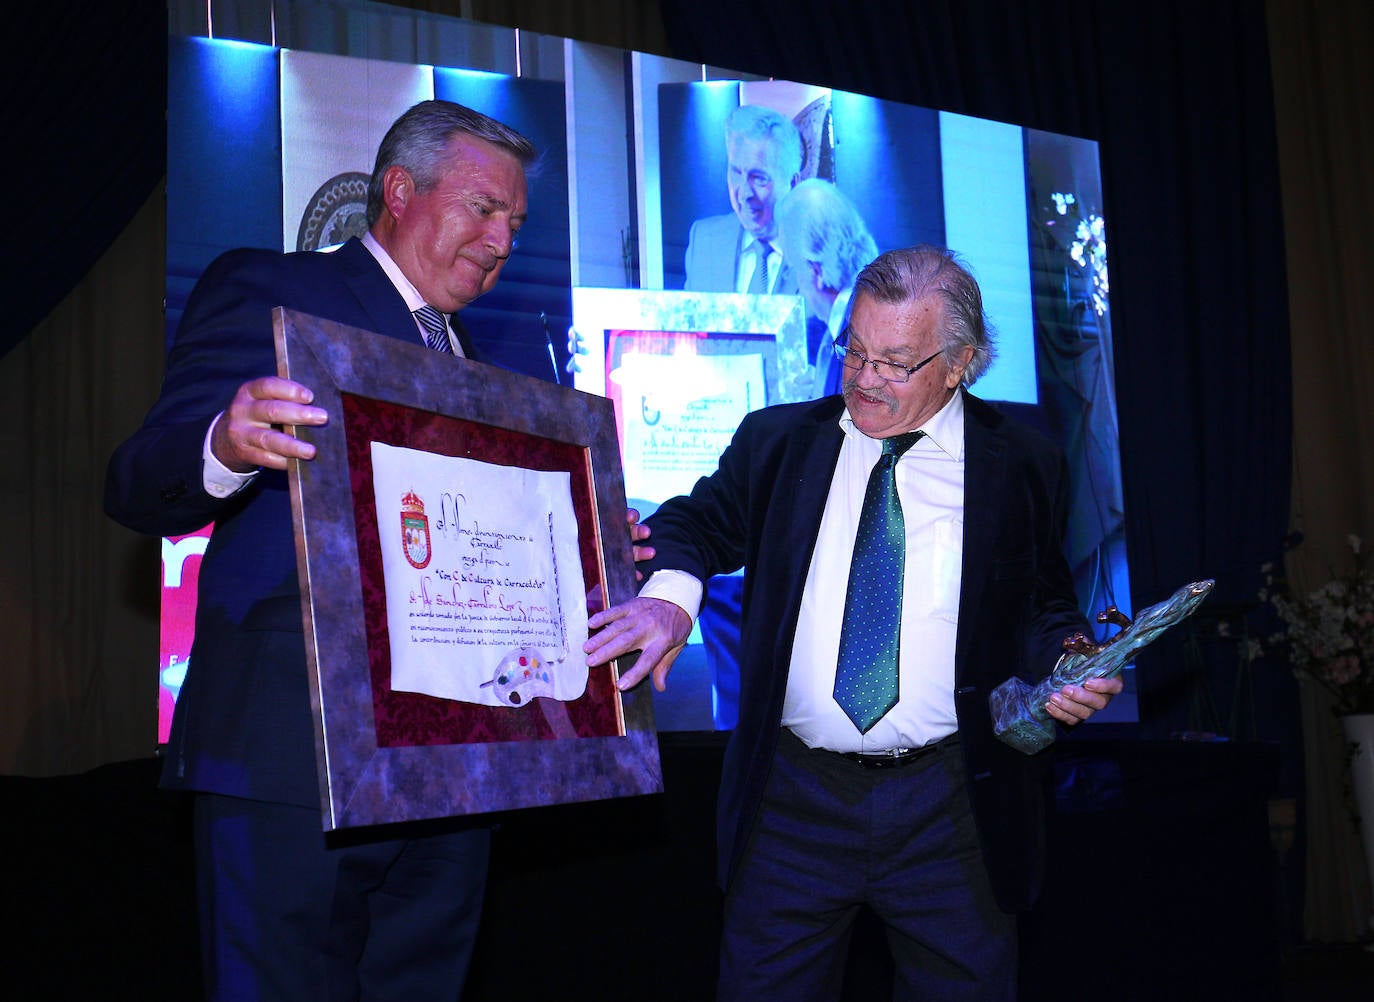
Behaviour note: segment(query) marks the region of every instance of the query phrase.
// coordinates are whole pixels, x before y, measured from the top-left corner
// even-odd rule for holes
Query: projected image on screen
[[[462,313],[486,361],[536,378],[561,382],[614,400],[627,496],[645,514],[707,474],[744,413],[773,403],[811,399],[839,390],[831,346],[844,324],[857,271],[880,252],[921,242],[950,246],[970,264],[997,332],[998,358],[973,392],[1061,443],[1071,463],[1073,502],[1067,546],[1082,607],[1091,616],[1110,602],[1130,612],[1114,392],[1105,213],[1095,143],[802,83],[744,78],[705,80],[699,65],[475,24],[488,56],[461,66],[428,66],[181,38],[169,42],[168,333],[201,269],[219,252],[239,245],[326,251],[361,228],[361,193],[382,128],[412,102],[434,95],[469,104],[522,130],[543,152],[530,182],[528,222],[495,290]],[[662,729],[722,729],[734,726],[739,577],[709,581],[701,620],[665,694],[654,694],[655,716]],[[1099,719],[1136,719],[1131,671],[1126,690]],[[169,621],[181,658],[188,630]],[[507,39],[523,65],[498,55]],[[168,605],[169,615],[184,615],[185,601]]]

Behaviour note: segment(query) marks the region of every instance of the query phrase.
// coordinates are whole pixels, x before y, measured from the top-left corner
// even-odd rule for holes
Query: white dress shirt
[[[832,698],[850,564],[869,475],[882,453],[881,442],[857,431],[847,412],[840,418],[844,436],[803,593],[789,671],[782,721],[807,745],[843,752],[869,752],[918,747],[954,733],[957,728],[954,700],[954,658],[962,566],[964,479],[964,428],[962,396],[956,392],[949,403],[920,428],[926,433],[897,461],[896,478],[906,537],[899,658],[899,703],[863,735]]]

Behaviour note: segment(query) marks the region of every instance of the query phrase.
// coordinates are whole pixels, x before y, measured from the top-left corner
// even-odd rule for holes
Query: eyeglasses
[[[938,350],[912,367],[889,361],[872,359],[855,349],[849,346],[850,330],[847,326],[833,346],[835,356],[847,365],[853,365],[860,369],[866,364],[871,365],[876,375],[888,382],[897,383],[906,383],[918,371],[936,359],[943,353],[943,349]]]

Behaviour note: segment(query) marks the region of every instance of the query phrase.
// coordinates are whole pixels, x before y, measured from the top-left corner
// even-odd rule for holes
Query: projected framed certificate
[[[648,687],[621,694],[614,681],[628,662],[588,670],[581,652],[590,611],[633,596],[636,586],[612,404],[609,400],[295,312],[278,308],[274,322],[279,374],[309,386],[331,419],[325,427],[295,429],[318,449],[314,461],[293,463],[289,472],[324,830],[658,792],[662,784]]]
[[[669,497],[688,492],[699,476],[710,475],[744,414],[768,404],[809,399],[812,377],[807,348],[804,308],[800,297],[666,291],[574,288],[574,323],[587,356],[576,376],[578,388],[610,398],[614,404],[624,472],[626,495],[645,514]]]

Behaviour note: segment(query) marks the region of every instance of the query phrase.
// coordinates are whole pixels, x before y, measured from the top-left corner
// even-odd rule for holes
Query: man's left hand
[[[1073,726],[1089,718],[1096,712],[1106,708],[1113,696],[1121,692],[1125,685],[1120,675],[1110,678],[1089,678],[1080,685],[1069,684],[1050,697],[1046,704],[1046,711],[1061,724]]]

